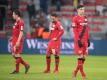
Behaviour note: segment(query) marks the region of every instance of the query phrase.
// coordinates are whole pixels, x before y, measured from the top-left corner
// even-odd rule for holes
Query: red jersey
[[[60,40],[64,32],[64,30],[62,26],[59,21],[53,21],[51,24],[50,29],[51,33],[50,31],[50,39],[57,38],[55,39]]]
[[[74,40],[79,40],[81,38],[79,37],[84,27],[84,25],[86,25],[86,29],[84,34],[82,38],[82,40],[88,40],[89,36],[88,35],[88,22],[86,18],[84,17],[86,16],[80,16],[76,15],[78,16],[74,16],[72,22],[73,29],[74,35]]]
[[[24,29],[24,21],[23,20],[20,20],[16,21],[13,27],[12,38],[12,42],[16,42],[17,41],[21,30],[23,31]],[[23,39],[22,37],[21,41]]]

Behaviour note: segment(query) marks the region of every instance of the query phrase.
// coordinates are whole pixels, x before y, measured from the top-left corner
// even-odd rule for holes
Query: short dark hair
[[[83,7],[85,6],[83,5],[79,5],[78,4],[77,9],[79,9]]]
[[[13,11],[14,13],[20,17],[22,17],[22,16],[21,12],[17,9]]]
[[[58,17],[58,14],[54,13],[52,13],[51,16]]]

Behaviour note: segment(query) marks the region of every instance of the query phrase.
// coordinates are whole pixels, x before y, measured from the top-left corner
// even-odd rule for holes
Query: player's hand
[[[16,52],[17,48],[16,50],[16,46],[14,46],[13,50],[14,48],[14,52]],[[13,54],[14,54],[14,53],[13,52]]]
[[[53,38],[54,41],[58,40],[56,39],[58,38]]]
[[[90,40],[88,38],[88,48],[90,45]]]
[[[82,40],[78,40],[78,45],[80,48],[84,46],[83,45],[81,41]]]

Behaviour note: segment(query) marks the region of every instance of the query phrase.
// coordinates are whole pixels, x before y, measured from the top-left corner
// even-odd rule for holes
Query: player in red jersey
[[[78,15],[74,16],[72,21],[72,25],[74,34],[74,46],[75,52],[78,57],[78,63],[76,68],[73,73],[73,78],[75,78],[79,70],[83,78],[83,80],[86,80],[86,74],[83,69],[83,67],[86,55],[88,54],[88,47],[90,44],[89,37],[88,28],[88,24],[87,17],[85,15],[85,7],[81,5],[80,4],[77,8]]]
[[[19,73],[19,67],[20,63],[25,66],[25,75],[27,73],[30,67],[28,63],[25,62],[21,56],[22,51],[23,47],[24,38],[23,37],[24,23],[23,19],[21,18],[21,14],[19,10],[15,10],[14,12],[13,10],[13,20],[14,18],[16,22],[15,23],[13,27],[12,38],[12,54],[14,58],[16,61],[15,60],[16,65],[16,69],[10,74],[14,74]]]
[[[47,67],[45,71],[43,72],[46,73],[50,73],[50,69],[51,59],[51,55],[52,53],[55,57],[55,66],[54,73],[58,73],[59,61],[61,60],[59,58],[60,50],[61,38],[64,32],[64,30],[62,26],[58,20],[58,18],[57,14],[52,14],[51,17],[52,22],[50,28],[50,40],[48,44],[47,52],[46,57],[46,61]]]

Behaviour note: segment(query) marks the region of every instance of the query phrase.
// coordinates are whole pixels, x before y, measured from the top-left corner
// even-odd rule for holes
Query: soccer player
[[[51,17],[52,23],[51,21],[50,32],[50,40],[48,44],[47,52],[46,57],[46,61],[47,67],[45,71],[43,72],[46,73],[50,73],[50,69],[51,59],[51,54],[53,54],[55,59],[55,66],[54,73],[58,73],[59,71],[58,66],[59,68],[60,57],[59,59],[60,50],[61,38],[64,32],[64,30],[61,24],[58,20],[58,18],[57,14],[52,14]]]
[[[21,14],[19,10],[14,10],[13,13],[13,19],[15,19],[15,22],[13,27],[12,38],[12,56],[14,57],[16,65],[16,69],[10,74],[15,74],[19,73],[19,67],[20,63],[25,66],[25,75],[27,73],[30,67],[28,63],[25,62],[21,56],[22,51],[23,47],[24,38],[23,37],[24,23],[23,18],[22,20]]]
[[[90,44],[89,40],[88,25],[87,17],[85,15],[85,7],[83,5],[79,5],[77,8],[77,11],[78,15],[74,16],[72,20],[72,24],[74,35],[74,46],[75,52],[78,57],[78,62],[76,68],[73,73],[73,77],[74,79],[77,75],[77,74],[79,70],[82,76],[83,80],[86,80],[86,73],[84,71],[84,67],[83,67],[85,60],[85,58],[88,53],[88,47]]]

